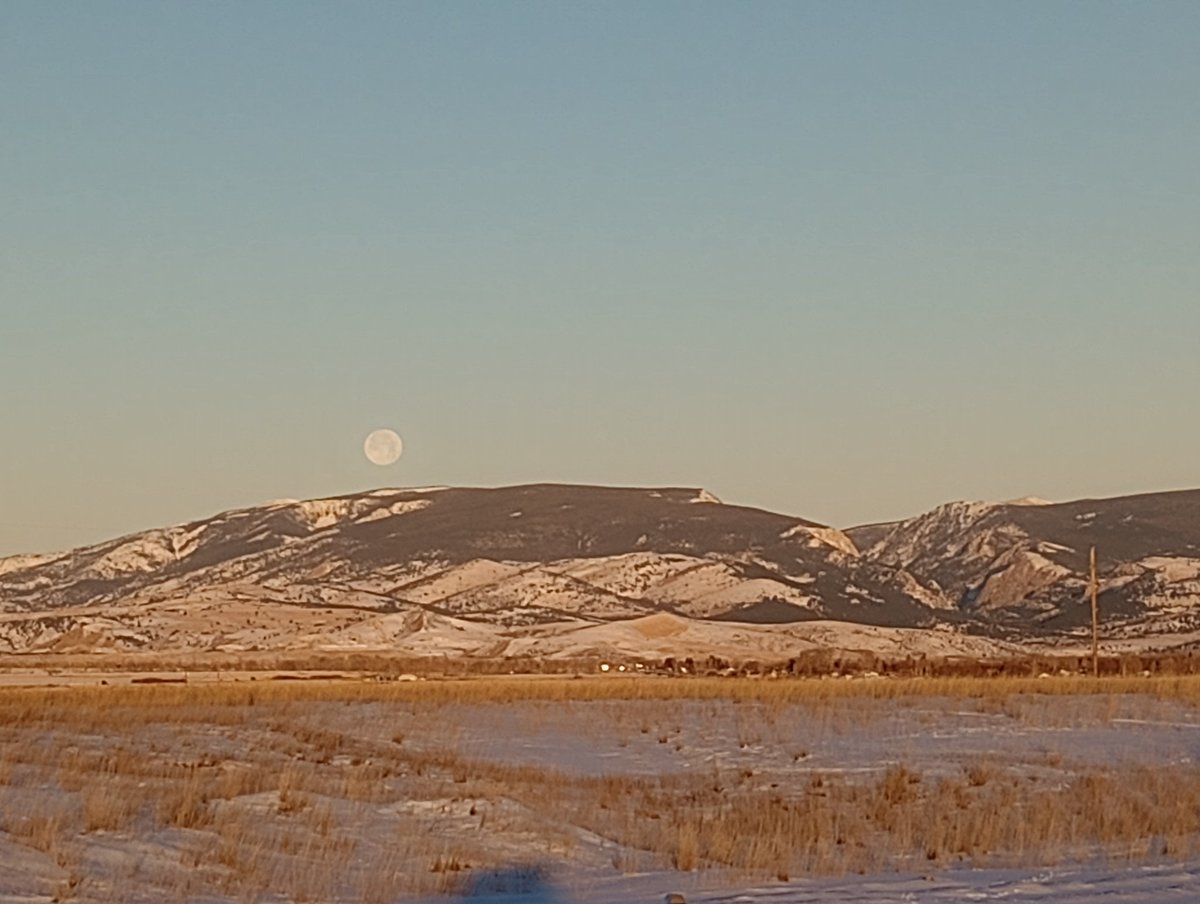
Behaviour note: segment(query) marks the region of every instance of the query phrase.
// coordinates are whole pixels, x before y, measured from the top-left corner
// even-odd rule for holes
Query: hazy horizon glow
[[[1200,5],[1187,2],[841,3],[66,3],[12,0],[0,6],[0,438],[0,555],[52,550],[278,498],[330,496],[387,485],[494,485],[552,482],[706,487],[724,499],[843,526],[911,515],[949,499],[1078,498],[1200,485],[1195,394],[1200,374]],[[362,437],[381,424],[404,436],[404,457],[383,472],[363,458]]]

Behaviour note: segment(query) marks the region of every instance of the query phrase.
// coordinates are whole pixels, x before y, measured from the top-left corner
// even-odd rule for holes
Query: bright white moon
[[[400,436],[395,432],[389,429],[377,429],[368,435],[363,445],[364,453],[369,461],[376,465],[382,466],[391,465],[399,459],[403,450],[403,444]]]

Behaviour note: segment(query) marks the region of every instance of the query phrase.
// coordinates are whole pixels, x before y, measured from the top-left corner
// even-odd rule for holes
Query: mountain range
[[[724,503],[703,489],[594,487],[546,484],[489,489],[431,487],[380,490],[325,499],[278,501],[56,554],[0,558],[0,651],[385,649],[425,655],[532,656],[717,654],[776,655],[823,646],[970,655],[994,654],[1021,644],[1075,643],[1090,624],[1087,557],[1093,544],[1100,553],[1100,604],[1107,644],[1172,646],[1192,642],[1200,630],[1200,489],[1054,504],[1031,498],[1007,503],[951,502],[905,521],[840,529],[797,517]]]

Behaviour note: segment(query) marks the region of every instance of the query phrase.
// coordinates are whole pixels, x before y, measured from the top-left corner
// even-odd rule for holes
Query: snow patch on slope
[[[1137,562],[1137,566],[1156,572],[1162,581],[1169,583],[1200,580],[1200,559],[1192,558],[1168,557],[1156,556],[1142,559]]]
[[[409,612],[376,616],[331,633],[311,635],[304,639],[313,646],[326,649],[365,648],[404,652],[411,655],[441,655],[452,653],[475,655],[486,653],[497,645],[500,635],[497,629],[489,625],[420,612]]]
[[[381,488],[370,492],[365,495],[377,497],[390,497],[400,495],[415,495],[430,494],[444,491],[450,488],[439,485],[437,486],[401,488]]]
[[[991,511],[993,507],[987,503],[969,502],[951,502],[910,519],[896,523],[888,533],[869,550],[870,555],[880,557],[892,564],[907,564],[922,555],[947,525],[958,531],[964,530]]]
[[[18,571],[48,563],[53,561],[60,556],[55,554],[37,555],[22,554],[8,557],[0,558],[0,575]]]
[[[153,572],[165,566],[182,560],[194,552],[205,529],[203,525],[189,531],[183,528],[153,531],[138,535],[108,550],[91,562],[88,571],[101,578],[108,579],[139,573]]]
[[[389,506],[380,507],[356,519],[356,523],[365,523],[422,510],[432,505],[431,500],[425,499],[415,499],[395,502]]]
[[[1013,525],[1002,524],[989,530],[977,530],[979,523],[1002,507],[991,503],[958,501],[945,504],[919,516],[899,523],[869,551],[869,555],[887,564],[906,567],[918,560],[934,557],[943,559],[959,557],[971,561],[996,556],[1014,541],[1026,536]]]
[[[501,582],[522,572],[530,566],[518,563],[496,561],[489,559],[475,559],[413,582],[402,585],[396,589],[404,598],[417,603],[432,604],[458,594]]]
[[[657,603],[669,606],[690,617],[703,618],[727,612],[738,607],[770,599],[778,600],[809,608],[814,601],[811,595],[791,584],[811,581],[810,577],[790,578],[788,583],[767,577],[748,579],[726,562],[708,561],[681,572],[646,592],[645,597]]]
[[[684,572],[707,564],[706,560],[680,554],[664,554],[636,552],[607,557],[574,559],[552,563],[548,568],[593,585],[614,594],[630,597],[642,597],[652,589]]]
[[[989,575],[985,580],[976,599],[977,606],[984,609],[1014,604],[1026,599],[1061,580],[1072,576],[1073,571],[1056,563],[1033,551],[1023,550],[1012,555],[1002,568]]]
[[[780,535],[781,539],[790,539],[800,536],[809,538],[809,547],[816,547],[824,544],[852,557],[858,557],[859,551],[852,539],[842,531],[835,528],[802,524],[798,524],[793,527],[784,531]]]
[[[364,506],[362,500],[332,499],[320,499],[299,502],[290,507],[301,521],[305,523],[312,530],[320,530],[353,518]]]
[[[428,493],[436,490],[384,490],[349,498],[333,498],[302,501],[286,505],[300,521],[313,531],[322,530],[344,522],[363,523],[418,511],[431,505],[431,500],[420,497],[419,493]],[[388,505],[380,501],[398,496],[405,497]]]
[[[438,604],[440,609],[454,613],[507,618],[513,610],[523,610],[531,617],[541,620],[557,620],[564,614],[586,618],[612,618],[627,617],[636,604],[587,583],[538,567],[526,569],[506,579],[442,599]]]

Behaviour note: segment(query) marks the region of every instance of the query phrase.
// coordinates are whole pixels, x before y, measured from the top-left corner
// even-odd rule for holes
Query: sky
[[[54,550],[274,499],[324,497],[377,487],[552,482],[706,487],[723,499],[843,526],[908,516],[952,499],[1074,498],[1200,486],[1200,4],[1193,2],[698,2],[69,2],[0,2],[0,555]],[[384,469],[366,461],[361,444],[379,426],[403,436],[404,456]]]

